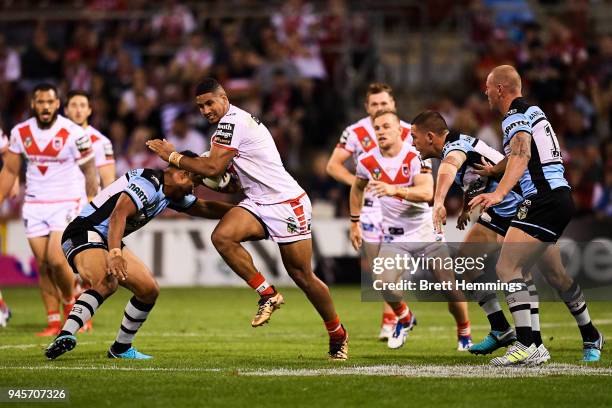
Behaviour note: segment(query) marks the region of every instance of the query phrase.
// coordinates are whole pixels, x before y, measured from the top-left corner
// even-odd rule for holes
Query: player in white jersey
[[[343,132],[337,145],[329,159],[327,167],[327,173],[336,180],[349,186],[353,185],[355,177],[344,165],[350,159],[355,167],[357,163],[357,159],[362,153],[370,151],[377,146],[376,137],[372,124],[373,118],[377,111],[385,109],[395,110],[395,102],[392,89],[388,84],[375,82],[368,85],[364,106],[368,116],[347,127]],[[364,261],[365,268],[369,268],[372,257],[378,253],[378,247],[383,235],[381,226],[382,216],[378,198],[367,190],[364,194],[364,204],[360,216],[360,220],[364,241],[368,243],[364,248],[365,252]],[[388,304],[384,303],[379,339],[385,341],[392,335],[397,319],[392,309]],[[401,120],[402,131],[401,136],[403,140],[407,139],[410,144],[410,125]]]
[[[359,157],[356,172],[356,178],[351,190],[350,202],[351,210],[351,240],[356,250],[362,246],[363,234],[359,219],[365,190],[367,186],[379,197],[382,213],[383,242],[376,257],[393,259],[399,250],[412,256],[422,252],[437,252],[442,249],[436,243],[444,238],[435,235],[430,209],[428,202],[433,196],[433,179],[430,169],[424,169],[418,153],[411,144],[402,142],[400,121],[395,111],[387,110],[376,113],[374,117],[374,127],[379,146]],[[387,344],[391,348],[399,348],[405,343],[407,335],[417,321],[398,291],[383,291],[384,298],[393,309],[398,319],[395,329]],[[463,320],[456,319],[460,340],[458,349],[462,351],[467,350],[471,342],[470,333],[461,330],[470,328],[467,313],[467,303],[457,301],[462,298],[461,293],[454,291],[450,292],[455,301],[449,303],[449,309],[464,309]],[[390,268],[381,275],[382,281],[386,283],[395,283],[404,271],[397,268]],[[437,279],[441,281],[454,280],[453,270],[440,269],[433,271]],[[465,337],[465,346],[460,338]]]
[[[91,148],[91,139],[76,124],[58,114],[60,103],[55,86],[42,84],[34,88],[31,104],[34,116],[14,127],[11,132],[9,147],[0,179],[0,205],[10,190],[20,170],[22,158],[27,161],[25,200],[22,211],[28,240],[37,262],[40,275],[40,283],[43,301],[47,310],[48,328],[37,334],[47,336],[56,335],[60,328],[59,303],[55,285],[59,286],[64,304],[64,314],[68,314],[72,306],[74,278],[61,250],[60,242],[62,231],[83,206],[84,188],[88,196],[94,196],[98,187]],[[81,171],[87,176],[85,184],[80,175]]]
[[[67,117],[84,129],[91,139],[94,156],[95,164],[99,177],[101,190],[111,184],[116,178],[115,162],[112,142],[108,138],[95,128],[89,124],[89,118],[92,114],[92,110],[89,95],[85,91],[73,90],[66,95],[66,104],[64,110]]]
[[[282,295],[275,290],[255,267],[250,255],[240,242],[270,238],[278,243],[283,263],[290,276],[305,293],[322,318],[329,334],[329,358],[335,360],[346,360],[348,356],[348,336],[338,317],[328,287],[312,272],[311,211],[310,202],[305,192],[285,169],[270,133],[258,118],[243,110],[230,104],[225,91],[215,79],[207,78],[196,87],[196,103],[201,113],[211,123],[218,125],[212,139],[209,157],[190,158],[180,155],[168,141],[154,140],[147,142],[148,146],[164,160],[174,164],[178,167],[205,177],[217,177],[223,174],[231,163],[231,170],[242,186],[247,197],[223,217],[213,232],[212,237],[213,244],[229,266],[254,289],[261,295],[257,312],[251,324],[256,327],[268,322],[271,315],[284,302]]]

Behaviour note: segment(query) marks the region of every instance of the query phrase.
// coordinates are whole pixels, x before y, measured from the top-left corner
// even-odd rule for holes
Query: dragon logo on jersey
[[[527,216],[528,211],[531,204],[531,200],[524,200],[524,201],[519,208],[517,214],[517,218],[521,220],[525,219]]]
[[[287,225],[287,232],[291,234],[296,234],[299,232],[299,228],[297,223],[294,217],[289,217],[286,219]]]
[[[52,141],[52,146],[54,150],[59,151],[60,151],[63,146],[63,139],[60,137],[54,137]]]
[[[372,175],[375,180],[379,180],[381,178],[382,174],[382,172],[380,168],[377,167],[372,170]]]

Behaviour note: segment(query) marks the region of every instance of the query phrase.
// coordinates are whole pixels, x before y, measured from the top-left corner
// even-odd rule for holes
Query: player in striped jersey
[[[101,191],[83,210],[80,215],[65,229],[62,239],[62,248],[70,266],[91,287],[78,298],[57,338],[46,348],[45,355],[50,359],[54,359],[76,347],[75,333],[90,319],[106,298],[112,295],[120,284],[135,294],[127,303],[116,339],[106,355],[110,358],[147,359],[152,357],[139,352],[132,346],[134,337],[154,306],[159,293],[159,288],[151,272],[122,242],[122,238],[141,228],[167,208],[186,213],[193,216],[220,219],[233,205],[197,199],[193,194],[195,177],[189,172],[170,166],[164,170],[138,169],[132,170]],[[194,152],[184,151],[185,157],[198,157]]]
[[[435,243],[442,240],[444,236],[435,236],[430,209],[428,202],[433,194],[433,180],[430,169],[422,163],[418,153],[410,143],[403,142],[401,138],[401,128],[398,116],[393,110],[378,111],[374,116],[374,127],[379,146],[359,156],[355,181],[351,189],[350,201],[351,211],[351,241],[357,251],[362,246],[363,235],[359,214],[363,207],[363,196],[367,185],[379,199],[382,212],[382,221],[383,243],[374,255],[381,258],[394,257],[398,251],[414,256],[418,253],[426,253],[446,256]],[[383,296],[399,319],[387,343],[389,348],[399,348],[405,343],[408,333],[416,323],[416,319],[402,298],[401,293],[394,291],[384,291]],[[463,297],[456,291],[451,291],[450,295],[453,301],[449,301],[449,310],[460,308],[465,309],[465,321],[456,321],[458,330],[458,351],[466,351],[471,344],[471,335],[460,330],[469,327],[466,302],[457,301]],[[434,276],[441,281],[454,280],[453,271],[442,268],[434,268]],[[381,276],[384,282],[396,282],[404,271],[393,269],[384,272]]]
[[[329,159],[327,167],[327,173],[336,180],[348,186],[352,186],[356,176],[343,165],[350,159],[353,166],[357,166],[357,160],[360,155],[370,151],[377,146],[376,137],[373,126],[373,116],[380,110],[386,109],[395,110],[395,102],[392,89],[388,84],[375,82],[368,85],[364,106],[368,115],[346,128],[343,132],[336,147]],[[364,248],[365,255],[364,260],[367,265],[371,265],[372,259],[378,251],[382,237],[382,215],[379,200],[373,193],[367,190],[364,194],[364,203],[360,216],[360,221],[363,241],[368,243]],[[378,336],[379,340],[386,341],[392,335],[397,319],[393,310],[385,301],[383,309],[380,332]],[[402,140],[408,139],[410,144],[410,124],[400,120],[402,130],[401,134]]]
[[[504,138],[504,148],[507,158],[495,166],[496,171],[503,172],[503,176],[494,191],[474,197],[469,204],[473,208],[481,205],[483,211],[498,204],[518,185],[524,200],[520,205],[505,237],[497,267],[498,276],[504,281],[521,284],[521,289],[507,296],[507,300],[514,319],[518,342],[503,356],[493,359],[492,364],[505,366],[522,364],[529,360],[537,351],[532,334],[529,307],[529,293],[522,274],[556,242],[571,219],[574,209],[568,182],[564,177],[564,168],[558,141],[552,127],[543,111],[537,106],[529,104],[522,96],[520,76],[513,66],[503,65],[493,69],[486,79],[486,92],[491,109],[504,115],[502,126]],[[582,335],[589,337],[584,343],[583,361],[598,361],[604,341],[603,337],[590,322],[582,290],[568,277],[562,283],[570,285],[560,292],[562,297],[574,315],[582,315],[588,323],[580,326]]]

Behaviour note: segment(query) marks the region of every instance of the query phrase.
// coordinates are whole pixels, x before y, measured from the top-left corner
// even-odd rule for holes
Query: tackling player
[[[410,143],[404,143],[401,138],[402,128],[396,112],[391,110],[383,110],[375,113],[373,124],[379,146],[359,156],[355,179],[350,196],[351,223],[351,242],[358,251],[364,241],[360,218],[365,190],[367,185],[380,200],[382,219],[381,223],[384,243],[376,255],[382,258],[386,257],[393,258],[398,250],[413,255],[423,252],[442,254],[431,245],[440,239],[435,236],[428,202],[433,196],[433,180],[430,169],[423,170],[419,154]],[[399,348],[405,343],[408,333],[416,323],[416,319],[402,298],[401,294],[394,291],[385,292],[385,299],[393,309],[398,321],[388,341],[389,348]],[[462,298],[461,293],[454,290],[449,293],[455,301],[449,302],[449,310],[458,302],[465,311],[465,321],[457,321],[458,329],[458,350],[463,351],[471,347],[471,335],[463,333],[459,330],[470,327],[467,318],[467,303],[456,301]],[[435,269],[434,274],[439,281],[454,281],[454,275],[452,270]],[[396,281],[404,271],[393,269],[383,273],[382,280],[387,283]]]
[[[212,242],[227,264],[259,294],[258,310],[251,324],[256,327],[267,323],[273,312],[283,304],[283,298],[255,267],[250,255],[240,242],[270,238],[279,245],[282,261],[289,275],[304,292],[322,318],[329,335],[329,357],[333,360],[346,360],[348,356],[348,334],[340,322],[327,286],[312,271],[311,204],[305,192],[285,169],[271,134],[258,118],[230,103],[224,89],[214,78],[207,78],[196,87],[196,103],[201,113],[209,122],[217,125],[211,144],[210,157],[187,158],[176,152],[170,143],[160,140],[147,141],[147,145],[163,159],[181,168],[205,177],[216,177],[222,175],[231,163],[233,173],[243,187],[247,197],[223,217],[212,234]]]
[[[66,228],[62,238],[62,247],[66,258],[75,272],[90,286],[77,300],[57,338],[47,347],[45,354],[47,358],[54,359],[75,347],[77,343],[75,333],[90,319],[106,298],[112,295],[120,284],[135,294],[127,303],[117,337],[107,353],[108,358],[147,359],[152,357],[139,352],[132,346],[133,339],[153,308],[159,293],[158,285],[149,269],[122,243],[122,238],[141,228],[166,208],[199,217],[219,219],[231,208],[231,204],[205,201],[193,196],[194,182],[193,175],[172,165],[164,170],[138,169],[132,170],[101,191]],[[194,152],[184,151],[185,157],[198,157]]]
[[[569,185],[564,176],[564,168],[558,141],[552,127],[543,111],[522,98],[520,77],[513,66],[503,65],[493,69],[486,79],[486,93],[491,109],[498,111],[504,116],[502,127],[504,138],[504,150],[508,159],[498,163],[497,168],[505,168],[502,178],[494,191],[479,195],[471,200],[469,204],[472,209],[480,205],[483,211],[500,203],[517,184],[524,199],[520,206],[507,231],[496,268],[498,276],[504,281],[521,284],[521,289],[506,296],[515,325],[518,340],[503,357],[494,358],[491,363],[495,365],[509,366],[522,364],[537,351],[532,334],[529,312],[529,293],[522,274],[556,242],[571,219],[574,209]],[[604,342],[603,336],[595,329],[590,320],[582,292],[576,283],[566,279],[571,285],[561,292],[561,296],[581,327],[581,333],[589,338],[584,343],[584,361],[598,361]]]
[[[36,335],[43,336],[57,335],[60,328],[59,298],[56,287],[60,289],[66,315],[72,309],[74,277],[62,253],[60,244],[61,234],[66,226],[79,212],[83,205],[84,197],[93,197],[98,189],[90,138],[78,125],[58,114],[60,103],[56,88],[48,84],[40,84],[34,88],[31,103],[33,117],[15,126],[11,131],[10,144],[0,178],[0,205],[12,188],[21,168],[22,157],[27,163],[25,200],[22,212],[29,244],[36,259],[39,272],[39,282],[45,307],[47,312],[48,327]],[[82,179],[81,171],[85,174],[85,184]]]
[[[90,135],[96,168],[98,172],[100,183],[102,189],[108,186],[116,179],[115,164],[112,142],[108,138],[95,128],[89,124],[89,118],[92,114],[92,110],[89,96],[85,91],[73,90],[67,93],[66,100],[65,113],[68,118],[83,128],[86,133]]]
[[[396,111],[392,88],[388,85],[383,83],[371,83],[368,87],[364,107],[368,115],[351,125],[344,130],[337,145],[329,159],[327,166],[327,173],[336,180],[349,186],[353,185],[355,177],[343,164],[352,158],[353,166],[357,166],[357,159],[362,153],[370,151],[377,146],[376,137],[373,127],[373,118],[377,111],[387,109]],[[371,191],[367,190],[364,194],[364,204],[360,216],[363,241],[368,243],[364,248],[366,265],[371,265],[372,259],[378,252],[383,233],[381,226],[382,217],[379,200]],[[383,313],[380,332],[378,338],[385,341],[393,334],[397,318],[392,308],[384,301]],[[402,140],[410,139],[410,124],[401,121],[402,130],[401,134]]]

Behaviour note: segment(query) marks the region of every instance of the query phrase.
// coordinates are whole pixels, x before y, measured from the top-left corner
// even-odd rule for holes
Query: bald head
[[[521,79],[518,73],[514,67],[509,65],[501,65],[493,69],[490,74],[492,79],[495,84],[499,84],[507,88],[509,92],[521,92]]]

